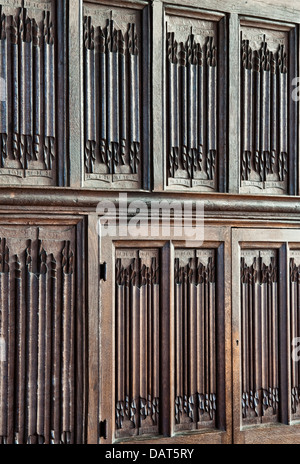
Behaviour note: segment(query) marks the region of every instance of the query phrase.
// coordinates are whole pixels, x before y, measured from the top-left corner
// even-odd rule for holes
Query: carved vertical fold
[[[253,123],[252,100],[253,93],[252,54],[252,50],[249,45],[249,41],[243,41],[242,70],[242,100],[243,122],[243,137],[242,160],[242,180],[248,180],[251,170],[252,144],[252,137],[253,131],[252,127]]]
[[[119,90],[118,61],[118,32],[115,28],[113,20],[108,20],[107,31],[107,89],[107,138],[108,136],[107,145],[107,162],[109,173],[114,174],[118,165],[119,155]]]
[[[12,347],[9,344],[10,326],[10,304],[9,297],[10,293],[9,284],[9,280],[10,276],[9,271],[9,251],[5,239],[0,239],[0,351],[0,429],[0,438],[3,441],[7,441],[9,433],[8,426],[8,421],[9,417],[8,413],[9,395],[9,369],[8,358],[11,354],[10,351]]]
[[[74,256],[70,242],[65,242],[62,252],[62,340],[62,355],[61,360],[62,364],[61,371],[61,381],[62,411],[61,418],[62,436],[61,440],[66,444],[72,444],[73,440],[74,422],[74,345],[75,342],[74,338]]]
[[[84,25],[84,35],[85,45],[84,50],[85,68],[85,128],[86,134],[85,157],[85,164],[88,172],[93,172],[96,159],[96,155],[95,151],[96,147],[96,91],[95,87],[97,79],[95,73],[96,65],[95,61],[96,57],[95,49],[94,28],[91,23],[91,17],[86,17]]]
[[[277,276],[277,258],[275,252],[244,251],[241,257],[241,296],[242,326],[242,405],[243,419],[246,424],[274,421],[278,420],[279,393],[278,362],[278,299]]]
[[[120,79],[120,161],[122,165],[126,165],[126,153],[127,131],[127,99],[128,95],[126,77],[126,55],[125,38],[123,33],[120,29],[119,34],[119,57]]]
[[[26,228],[27,237],[24,241],[24,229],[20,229],[18,236],[16,228],[8,238],[0,238],[0,403],[0,443],[17,444],[66,444],[74,442],[76,406],[74,401],[76,360],[75,355],[75,310],[74,293],[75,283],[74,260],[71,241],[61,242],[61,249],[58,241],[49,239],[43,240],[39,238],[42,233],[45,238],[45,229],[33,228]],[[47,249],[53,249],[53,254],[48,254]]]
[[[117,356],[116,369],[116,437],[123,437],[141,434],[158,432],[159,396],[159,283],[157,256],[157,251],[148,250],[124,252],[117,250],[116,271],[116,349]]]
[[[207,97],[208,98],[207,105],[208,116],[207,127],[208,131],[207,140],[207,162],[206,160],[207,168],[207,175],[209,180],[214,180],[216,158],[217,142],[216,136],[217,132],[217,67],[216,69],[217,64],[216,49],[213,37],[210,37],[207,44],[207,50],[206,54],[207,64],[207,80],[208,84]]]
[[[241,44],[242,62],[241,78],[242,94],[242,137],[241,160],[241,182],[242,192],[252,193],[253,189],[265,190],[271,193],[287,193],[288,189],[287,177],[289,168],[288,139],[288,116],[289,112],[288,97],[288,77],[287,54],[286,48],[288,35],[281,31],[277,33],[266,30],[265,33],[256,33],[246,26],[241,32],[242,40]],[[253,80],[253,89],[249,83]]]
[[[37,385],[36,381],[37,373],[37,306],[36,306],[38,294],[37,281],[37,277],[35,273],[34,274],[31,252],[32,248],[31,240],[25,252],[26,262],[26,272],[25,276],[26,288],[26,323],[27,329],[26,366],[27,376],[26,381],[27,385],[26,394],[27,412],[26,410],[27,432],[27,442],[31,443],[31,437],[35,437],[36,429],[37,393]]]
[[[100,77],[101,75],[100,84],[100,99],[101,103],[100,110],[100,155],[102,163],[106,163],[106,154],[107,132],[107,102],[106,63],[106,41],[105,34],[101,27],[99,29],[99,58],[100,62],[99,67]]]
[[[279,129],[280,136],[279,159],[279,176],[280,180],[284,180],[288,172],[288,106],[288,85],[287,62],[287,55],[284,46],[279,46],[278,53],[277,51],[278,58],[279,74],[278,72],[279,84],[280,106],[280,131]]]
[[[139,51],[137,45],[137,39],[136,28],[134,24],[130,24],[128,32],[129,67],[129,78],[130,82],[129,87],[130,111],[130,166],[133,174],[137,174],[138,165],[140,162],[140,123],[139,119],[140,117],[139,72]]]
[[[262,161],[263,170],[261,172],[261,180],[265,181],[267,177],[271,170],[270,159],[270,94],[271,86],[270,88],[271,68],[271,54],[269,50],[264,35],[264,40],[261,47],[260,51],[261,67],[261,106],[262,104],[261,113],[261,147],[260,154]]]
[[[44,113],[45,131],[44,138],[45,136],[44,145],[44,162],[46,170],[51,170],[54,158],[55,158],[55,147],[54,143],[55,137],[55,86],[54,43],[54,35],[52,19],[50,12],[45,12],[44,15]]]
[[[39,159],[40,150],[41,134],[42,127],[41,122],[41,72],[42,68],[41,63],[41,40],[39,30],[39,28],[35,19],[32,19],[32,30],[33,62],[33,94],[32,98],[33,106],[33,149],[33,155],[35,160]]]
[[[12,112],[12,146],[13,158],[20,161],[21,166],[23,166],[23,161],[20,157],[20,137],[19,114],[20,112],[19,107],[20,103],[19,90],[19,46],[20,40],[19,27],[20,19],[18,15],[11,16],[12,25],[11,23],[11,41],[12,63],[12,100],[11,104]]]
[[[299,251],[297,250],[291,252],[290,265],[290,335],[292,346],[293,347],[297,346],[296,341],[299,336],[300,332],[299,301],[300,303],[300,270]],[[299,418],[300,410],[299,406],[300,402],[300,372],[298,358],[298,351],[296,350],[292,353],[291,368],[291,383],[290,387],[291,395],[290,402],[291,400],[291,410],[293,419],[297,420]]]
[[[32,99],[33,77],[33,64],[32,31],[31,19],[28,16],[27,10],[25,8],[20,10],[20,15],[19,19],[20,23],[20,71],[19,75],[20,83],[20,124],[21,146],[22,153],[21,156],[23,167],[28,168],[28,164],[32,157],[32,133],[33,129],[32,120]]]
[[[3,168],[5,165],[5,161],[7,157],[7,146],[8,124],[8,107],[7,76],[7,70],[8,44],[6,28],[7,26],[7,20],[5,14],[2,13],[2,6],[0,6],[0,67],[1,89],[1,99],[0,106],[1,110],[0,123],[0,168]]]
[[[202,161],[203,161],[204,143],[204,117],[205,119],[204,100],[205,89],[204,78],[204,70],[203,51],[201,45],[197,43],[198,65],[198,145],[198,164],[200,171],[203,170]]]
[[[45,414],[45,407],[47,391],[46,376],[46,333],[47,301],[48,297],[47,286],[47,274],[48,270],[46,260],[47,262],[47,254],[43,247],[42,242],[39,243],[38,269],[38,273],[37,277],[38,281],[38,297],[37,328],[38,326],[37,339],[38,346],[37,349],[37,381],[37,421],[36,432],[38,436],[45,437],[45,426],[44,422]]]
[[[217,150],[218,136],[217,131],[218,84],[217,49],[215,43],[217,34],[213,23],[207,22],[207,29],[200,31],[198,24],[194,29],[193,20],[189,21],[190,27],[179,24],[179,16],[174,19],[170,15],[166,37],[167,51],[167,95],[167,121],[168,133],[167,142],[168,170],[169,185],[193,188],[215,189],[217,166]],[[189,33],[183,32],[190,29]]]
[[[174,33],[168,33],[168,62],[169,84],[169,100],[170,104],[169,133],[169,144],[170,148],[169,159],[169,164],[170,174],[173,178],[179,167],[179,103],[178,66],[177,49],[178,45],[174,37]]]
[[[190,430],[205,427],[214,427],[216,407],[216,354],[215,343],[216,329],[215,325],[216,315],[215,284],[215,262],[214,251],[194,251],[188,252],[178,249],[175,254],[175,352],[175,430]]]

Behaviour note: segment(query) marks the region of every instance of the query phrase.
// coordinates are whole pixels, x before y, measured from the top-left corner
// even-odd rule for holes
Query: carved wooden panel
[[[241,193],[259,193],[282,194],[293,193],[295,188],[294,181],[296,169],[295,154],[297,139],[293,131],[295,120],[293,110],[295,104],[291,97],[292,92],[291,81],[295,77],[294,70],[295,57],[297,53],[292,39],[295,35],[295,30],[274,30],[245,25],[241,27],[241,169]]]
[[[216,361],[216,267],[214,250],[175,250],[175,284],[174,288],[175,320],[175,431],[199,429],[210,427],[214,427],[216,423],[217,400],[216,395],[217,390]]]
[[[159,251],[147,249],[139,251],[132,249],[130,250],[117,250],[116,255],[116,395],[115,401],[116,407],[116,437],[122,437],[147,434],[157,434],[159,430],[160,399],[160,356],[159,351],[160,341],[160,284]]]
[[[223,177],[223,162],[225,154],[225,144],[220,143],[223,139],[225,111],[222,115],[221,100],[226,99],[226,88],[221,87],[226,81],[226,75],[224,65],[226,50],[225,37],[222,26],[216,21],[195,16],[187,17],[179,16],[179,12],[168,11],[166,30],[166,120],[166,168],[167,186],[174,188],[186,188],[198,191],[219,191],[219,178]],[[219,47],[219,39],[223,44],[222,51]],[[223,84],[219,81],[221,72],[222,76]],[[225,187],[221,184],[220,189]]]
[[[279,421],[279,400],[280,396],[279,385],[279,368],[278,364],[279,354],[278,328],[279,324],[279,298],[278,281],[279,277],[277,251],[241,250],[241,299],[242,367],[242,412],[244,425],[255,423],[275,422]]]
[[[296,250],[290,251],[290,331],[291,331],[290,335],[292,346],[294,347],[293,340],[300,337],[300,316],[299,312],[300,308],[300,251]],[[299,361],[293,359],[293,356],[291,359],[291,406],[292,418],[295,420],[299,420],[300,414],[300,376]]]
[[[147,52],[148,42],[143,43],[143,34],[147,36],[146,31],[148,27],[147,18],[147,8],[143,11],[139,9],[127,9],[102,5],[90,5],[86,3],[84,7],[84,110],[85,114],[84,149],[84,168],[86,185],[92,185],[103,188],[143,188],[143,173],[146,168],[147,160],[149,155],[146,151],[147,142],[144,134],[144,128],[146,124],[147,115],[147,82],[145,75],[151,71],[147,67]]]
[[[54,2],[49,1],[41,2],[20,1],[16,2],[2,1],[0,7],[0,75],[5,91],[4,101],[0,102],[0,184],[57,185],[57,168],[56,99],[57,95],[56,84],[56,30]]]
[[[80,316],[80,302],[76,303],[76,227],[35,227],[16,226],[12,227],[0,227],[0,337],[2,349],[0,363],[0,444],[59,444],[80,443],[82,439],[83,421],[83,398],[81,397],[84,374],[79,368],[82,363],[82,354],[76,355],[83,336],[82,327],[78,325],[77,320]],[[80,340],[78,346],[76,338]]]

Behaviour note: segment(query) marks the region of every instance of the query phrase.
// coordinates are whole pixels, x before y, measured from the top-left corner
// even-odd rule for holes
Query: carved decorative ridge
[[[190,259],[189,263],[185,266],[181,266],[179,258],[175,258],[175,265],[174,269],[175,273],[175,283],[179,285],[180,284],[184,284],[186,283],[198,285],[201,284],[214,283],[216,278],[215,258],[209,256],[207,264],[203,264],[198,258],[196,261],[196,270],[193,270],[193,259]]]
[[[195,422],[200,421],[200,418],[206,413],[208,414],[211,421],[213,421],[216,413],[217,407],[216,398],[216,394],[212,393],[206,394],[200,393],[196,393],[187,397],[186,395],[182,396],[177,396],[175,400],[175,420],[176,424],[180,424],[182,416],[184,415],[189,418],[191,422]],[[195,416],[195,411],[197,411],[198,417]]]
[[[259,258],[254,257],[252,265],[247,265],[244,256],[241,259],[241,282],[245,284],[251,284],[258,283],[261,285],[267,283],[274,283],[278,281],[278,267],[275,258],[273,257],[270,258],[270,264],[268,265],[264,264],[263,258],[259,257]]]
[[[135,399],[131,399],[126,395],[125,400],[121,401],[117,401],[116,406],[116,425],[118,430],[122,429],[124,424],[125,418],[131,422],[134,428],[138,428],[142,426],[142,421],[145,421],[148,417],[151,418],[153,425],[157,425],[159,417],[159,398],[153,398],[149,394],[147,399],[139,397]],[[139,415],[140,422],[137,420]]]
[[[271,409],[273,416],[277,414],[279,406],[279,389],[277,388],[270,387],[267,389],[262,389],[255,391],[243,392],[242,397],[242,406],[243,418],[247,419],[251,410],[254,413],[255,417],[265,416],[267,411]]]
[[[66,241],[63,248],[62,253],[62,265],[63,271],[65,275],[69,275],[73,274],[74,270],[74,254],[72,250],[70,241]]]

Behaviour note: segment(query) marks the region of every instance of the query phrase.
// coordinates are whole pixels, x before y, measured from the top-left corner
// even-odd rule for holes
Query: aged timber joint
[[[142,109],[143,101],[143,71],[142,67],[143,61],[143,47],[141,35],[142,17],[140,11],[130,10],[121,11],[117,8],[109,11],[105,7],[90,8],[86,6],[84,20],[84,73],[85,107],[85,179],[107,188],[115,184],[121,186],[123,184],[132,188],[141,188],[141,174],[143,167],[142,139],[143,127]]]
[[[17,183],[45,185],[57,185],[56,174],[56,114],[55,99],[56,95],[55,34],[55,29],[52,17],[52,7],[51,2],[44,2],[43,9],[6,6],[0,6],[0,75],[5,82],[6,101],[1,102],[0,135],[0,183],[5,184]]]

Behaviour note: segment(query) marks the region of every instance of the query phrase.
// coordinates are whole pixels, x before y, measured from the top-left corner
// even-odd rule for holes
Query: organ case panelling
[[[296,103],[291,98],[292,93],[291,82],[296,75],[293,63],[297,55],[296,42],[291,39],[296,36],[296,30],[280,30],[280,27],[270,29],[250,26],[242,23],[241,30],[241,161],[241,193],[258,193],[283,194],[292,193],[295,189],[294,181],[296,169],[295,155],[297,144],[297,137],[292,128],[295,123],[294,112]]]
[[[76,303],[76,281],[77,277],[76,252],[76,227],[0,227],[0,337],[2,349],[0,363],[0,442],[4,444],[69,444],[83,442],[83,398],[78,394],[82,389],[84,374],[78,366],[82,365],[81,354],[77,357],[77,337],[81,340],[83,336],[82,328],[77,324],[80,311],[80,302]]]
[[[115,348],[116,354],[116,393],[115,397],[116,419],[116,438],[159,433],[160,403],[160,359],[159,355],[160,337],[160,266],[158,250],[146,249],[142,250],[116,250],[116,282],[115,286],[116,296],[116,332],[115,336],[116,344]]]
[[[0,71],[2,100],[0,104],[0,184],[51,185],[57,185],[57,175],[58,163],[57,159],[56,108],[56,77],[57,73],[56,60],[56,27],[54,2],[49,1],[41,2],[3,2],[0,6]]]
[[[147,37],[148,23],[148,8],[140,9],[115,7],[111,8],[105,5],[90,5],[86,3],[84,7],[84,35],[83,39],[84,61],[84,174],[85,184],[103,188],[122,188],[139,189],[145,187],[144,174],[147,170],[147,162],[149,154],[146,149],[149,132],[145,136],[144,131],[147,126],[148,95],[146,74],[149,73],[147,49],[149,45]]]
[[[216,254],[215,250],[176,250],[174,272],[175,279],[174,286],[175,332],[175,367],[174,371],[175,397],[175,431],[199,429],[208,427],[213,428],[216,424],[217,396],[216,349]]]
[[[278,255],[277,250],[242,250],[241,255],[241,342],[242,358],[241,362],[242,376],[242,416],[244,425],[279,421],[279,402],[280,398],[279,383],[279,334],[278,329],[279,315],[279,295],[278,284],[279,280]]]
[[[226,41],[224,24],[225,18],[215,20],[205,19],[196,16],[186,17],[180,16],[171,10],[167,10],[166,21],[166,79],[166,170],[167,186],[171,188],[191,189],[198,191],[218,191],[224,189],[224,166],[223,162],[226,155],[226,143],[223,137],[226,117],[223,105],[226,98],[226,88],[222,88],[226,81],[225,61],[226,57]],[[218,46],[222,42],[222,49]]]

